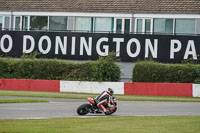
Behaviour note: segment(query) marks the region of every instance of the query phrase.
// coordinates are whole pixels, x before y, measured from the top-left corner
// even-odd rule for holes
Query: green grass
[[[36,119],[4,120],[0,120],[0,133],[105,133],[161,133],[200,133],[200,116],[162,116],[164,117],[156,116],[147,116],[141,117],[143,116],[137,117],[134,116],[130,117],[108,117],[86,118],[67,118],[45,119]]]
[[[88,97],[93,97],[93,98],[97,96],[99,94],[95,94],[79,93],[69,93],[51,92],[45,92],[27,91],[14,91],[0,90],[0,96],[11,96],[28,97],[41,97],[54,98],[58,98],[75,99],[84,99]],[[145,96],[127,95],[115,95],[118,100],[125,101],[159,101],[176,102],[200,102],[200,98],[186,97],[170,97],[152,96]]]
[[[43,102],[49,102],[46,100],[32,99],[0,99],[0,104],[3,103],[30,103]]]

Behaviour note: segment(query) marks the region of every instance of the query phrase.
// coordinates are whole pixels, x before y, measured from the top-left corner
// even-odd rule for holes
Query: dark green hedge
[[[58,80],[68,80],[89,81],[119,81],[120,79],[120,68],[113,62],[108,61],[108,59],[104,58],[102,58],[97,61],[90,61],[83,63],[72,63],[60,60],[54,59],[17,59],[19,60],[8,58],[9,59],[1,58],[0,59],[0,78],[15,79],[37,79]]]
[[[200,65],[196,64],[188,64],[190,63],[184,64],[167,64],[155,62],[150,60],[151,61],[148,60],[144,61],[137,62],[133,70],[133,74],[132,81],[135,82],[159,82],[178,83],[199,83],[200,79]]]

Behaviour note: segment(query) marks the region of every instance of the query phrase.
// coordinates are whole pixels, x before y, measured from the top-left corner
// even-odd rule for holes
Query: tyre
[[[105,115],[110,115],[116,112],[117,108],[115,108],[115,109],[108,112],[105,112]]]
[[[89,110],[92,106],[89,104],[82,104],[84,105],[80,105],[77,110],[77,114],[81,115],[85,115],[89,113]]]

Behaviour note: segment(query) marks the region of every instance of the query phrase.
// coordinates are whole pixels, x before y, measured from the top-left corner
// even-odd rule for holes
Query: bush
[[[114,63],[117,61],[118,61],[115,56],[115,54],[116,53],[112,52],[106,57],[99,57],[99,59],[97,65],[97,76],[99,77],[99,81],[119,81],[120,79],[120,68]]]
[[[178,83],[191,83],[195,81],[196,78],[197,80],[199,76],[200,78],[200,65],[190,64],[189,63],[185,64],[168,64],[160,63],[153,61],[145,60],[147,61],[143,61],[137,62],[133,70],[133,74],[132,81],[135,82],[159,82]]]
[[[98,61],[90,61],[83,63],[75,63],[54,59],[41,59],[25,58],[18,60],[10,58],[9,59],[1,58],[0,59],[0,78],[15,79],[37,79],[58,80],[67,80],[88,81],[119,81],[120,79],[120,70],[118,66],[112,60],[112,62],[108,59],[109,57],[107,58],[100,58]]]
[[[0,59],[0,78],[3,78],[8,76],[9,74],[8,75],[9,67],[8,62],[6,60]]]

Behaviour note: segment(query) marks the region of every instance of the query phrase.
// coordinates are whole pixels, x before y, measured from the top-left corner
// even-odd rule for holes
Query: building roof
[[[144,13],[175,14],[200,14],[200,0],[0,0],[0,11],[52,11],[73,12],[85,12],[116,13]]]

